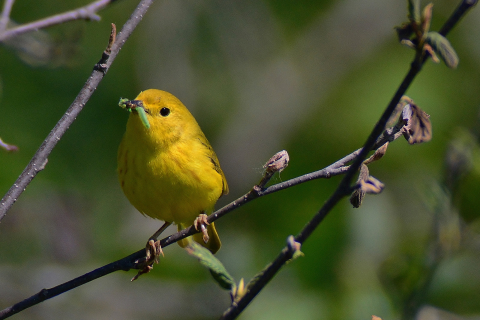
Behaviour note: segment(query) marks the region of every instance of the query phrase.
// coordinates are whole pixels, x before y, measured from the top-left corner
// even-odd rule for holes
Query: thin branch
[[[16,0],[5,0],[0,19],[0,34],[3,33],[7,26],[10,19],[10,15],[12,7],[15,1]]]
[[[109,44],[111,51],[109,58],[104,65],[104,69],[100,71],[94,70],[74,101],[44,141],[22,173],[0,202],[0,222],[8,211],[39,171],[43,170],[48,160],[48,156],[66,131],[74,121],[80,112],[88,101],[117,55],[123,45],[138,24],[142,19],[149,7],[153,2],[153,0],[141,0],[137,7],[118,35],[116,41],[113,45]]]
[[[29,32],[74,20],[79,20],[79,19],[100,21],[100,17],[95,13],[97,12],[116,0],[98,0],[86,6],[69,11],[29,23],[5,30],[9,19],[9,15],[5,20],[2,13],[2,24],[6,24],[0,30],[0,43],[10,38]],[[5,2],[13,2],[12,0],[8,0]],[[8,3],[5,3],[5,7]]]
[[[394,111],[396,106],[421,69],[426,60],[426,58],[420,62],[414,59],[407,74],[379,120],[375,126],[355,160],[348,170],[337,188],[332,195],[312,219],[307,224],[299,234],[295,237],[295,241],[300,244],[304,243],[336,204],[344,197],[350,194],[350,185],[353,177],[382,132],[390,116]],[[224,320],[231,319],[235,319],[286,263],[292,256],[291,251],[287,245],[284,247],[275,260],[262,271],[259,277],[255,278],[254,282],[247,286],[247,293],[238,301],[232,303],[231,307],[227,309],[220,319]],[[457,10],[452,14],[455,18],[450,18],[446,23],[451,23],[450,20],[455,22],[447,27],[441,27],[446,35],[460,19],[475,3],[470,0],[464,0]],[[469,8],[460,10],[464,3],[470,3]]]

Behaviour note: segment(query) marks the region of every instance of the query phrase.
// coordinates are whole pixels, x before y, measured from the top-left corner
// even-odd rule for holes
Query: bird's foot
[[[164,258],[164,254],[162,248],[160,244],[160,240],[155,241],[151,239],[147,242],[146,247],[146,261],[151,262],[151,264],[155,263],[159,264],[159,259],[160,253]]]
[[[207,215],[205,214],[200,214],[194,221],[194,225],[196,230],[198,231],[202,231],[203,235],[203,241],[208,244],[209,238],[208,232],[206,226],[210,224],[208,223],[207,219]]]
[[[136,276],[131,279],[131,282],[139,278],[143,274],[150,272],[153,268],[153,263],[159,263],[159,258],[160,254],[164,256],[159,240],[155,241],[151,238],[146,245],[146,255],[143,259],[136,261],[138,270],[140,269]]]
[[[144,269],[139,270],[137,274],[137,275],[134,276],[131,280],[132,282],[136,280],[143,274],[150,272],[153,268],[153,266],[151,265],[147,265],[142,268]]]

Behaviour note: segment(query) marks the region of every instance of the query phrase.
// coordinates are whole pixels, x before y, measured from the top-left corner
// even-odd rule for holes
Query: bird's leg
[[[203,241],[206,243],[208,243],[209,239],[208,231],[207,230],[206,225],[210,225],[209,224],[207,220],[207,215],[205,214],[200,214],[194,221],[194,225],[196,230],[198,231],[202,231],[203,235]]]
[[[149,239],[146,245],[146,256],[144,261],[136,261],[140,270],[135,277],[130,280],[133,281],[137,279],[142,274],[150,272],[153,268],[153,263],[159,263],[159,256],[161,253],[164,257],[163,251],[160,244],[160,240],[156,240],[160,235],[171,223],[166,221]]]

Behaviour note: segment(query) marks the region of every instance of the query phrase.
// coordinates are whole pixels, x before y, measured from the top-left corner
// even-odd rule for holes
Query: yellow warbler
[[[135,100],[129,101],[123,98],[120,103],[130,107],[131,112],[126,126],[126,130],[118,151],[118,175],[121,186],[126,196],[134,207],[147,216],[165,221],[166,225],[173,223],[177,224],[180,231],[194,222],[196,227],[200,226],[204,234],[199,233],[192,236],[194,240],[203,245],[214,253],[220,248],[221,243],[213,223],[207,225],[204,214],[211,213],[219,197],[228,193],[228,186],[216,155],[195,119],[179,99],[167,92],[154,89],[150,89],[140,93]],[[187,238],[178,242],[183,248],[191,240]],[[200,215],[202,219],[196,219]]]

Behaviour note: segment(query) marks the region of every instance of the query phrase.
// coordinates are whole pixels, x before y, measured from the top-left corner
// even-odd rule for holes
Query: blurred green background
[[[122,50],[90,101],[49,157],[48,165],[34,180],[0,224],[0,310],[45,288],[55,286],[140,249],[162,222],[141,216],[126,200],[117,182],[115,155],[129,115],[116,106],[120,97],[133,98],[143,89],[156,88],[172,92],[191,110],[215,149],[230,186],[230,194],[219,201],[217,209],[247,192],[261,177],[263,164],[276,152],[286,148],[290,156],[290,166],[272,181],[277,183],[322,168],[360,148],[407,71],[415,52],[399,44],[393,28],[406,20],[406,0],[280,1],[189,1],[156,1]],[[305,256],[286,266],[238,318],[242,319],[370,319],[372,313],[388,320],[415,316],[419,319],[480,319],[480,247],[479,226],[480,156],[476,138],[480,100],[480,10],[476,8],[448,35],[461,60],[456,71],[429,61],[406,94],[431,116],[434,137],[429,143],[411,146],[402,138],[391,144],[385,157],[370,166],[370,173],[387,185],[379,196],[367,196],[362,207],[354,210],[346,199],[336,207],[302,248]],[[0,152],[0,189],[4,195],[80,90],[106,46],[111,22],[122,28],[138,1],[120,0],[100,12],[101,22],[74,21],[13,40],[0,47],[0,138],[19,147],[18,153]],[[165,248],[165,259],[150,273],[131,284],[134,271],[109,275],[20,313],[14,319],[84,319],[215,319],[229,306],[230,296],[212,281],[208,271],[176,245]],[[297,234],[335,189],[341,177],[313,181],[254,201],[216,222],[223,245],[217,256],[237,280],[251,278],[278,254],[290,234]],[[21,24],[88,4],[85,0],[16,1],[11,18]],[[432,29],[437,31],[460,1],[434,0]],[[465,159],[462,174],[449,190],[444,183],[449,173],[444,160],[448,149],[453,160]]]

